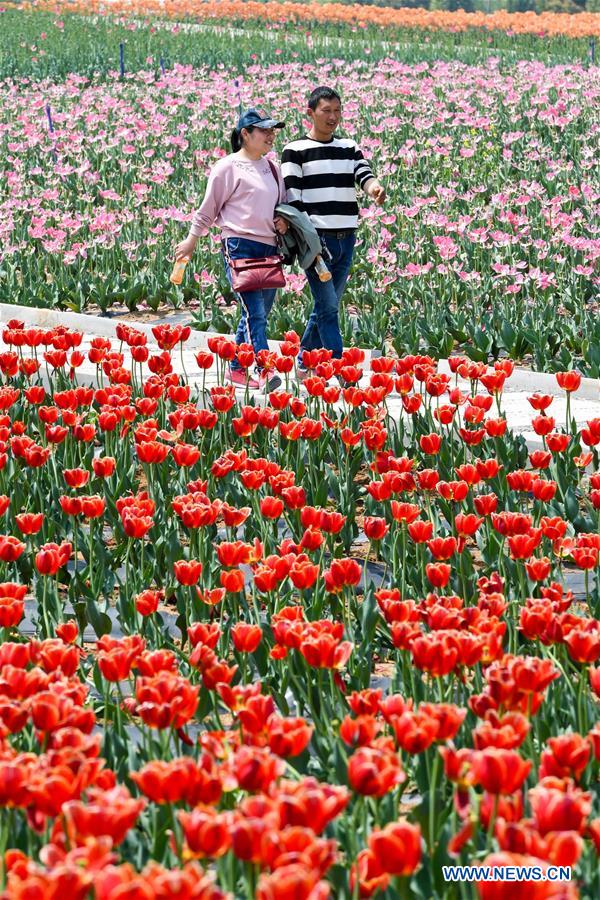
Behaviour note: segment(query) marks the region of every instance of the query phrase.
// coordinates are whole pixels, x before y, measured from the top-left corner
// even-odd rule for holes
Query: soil
[[[200,308],[200,301],[192,301],[184,306],[177,308],[170,304],[163,304],[155,310],[143,309],[129,310],[124,304],[113,304],[107,314],[102,312],[99,306],[90,305],[85,308],[85,313],[115,320],[121,320],[133,323],[140,323],[151,324],[174,317],[178,319],[187,313],[189,317],[189,323],[192,324],[192,314]]]

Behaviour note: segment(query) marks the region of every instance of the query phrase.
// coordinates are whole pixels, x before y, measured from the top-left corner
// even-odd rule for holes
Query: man
[[[325,250],[325,258],[332,277],[330,281],[321,281],[313,266],[306,273],[314,303],[301,343],[302,351],[324,347],[331,350],[335,359],[341,357],[343,347],[339,324],[339,305],[347,280],[352,261],[358,223],[357,184],[379,206],[385,201],[385,190],[373,174],[371,167],[354,141],[335,134],[342,117],[341,98],[334,89],[321,86],[312,91],[308,101],[308,114],[312,125],[307,134],[285,146],[282,156],[282,172],[287,192],[288,203],[307,213],[318,231]]]

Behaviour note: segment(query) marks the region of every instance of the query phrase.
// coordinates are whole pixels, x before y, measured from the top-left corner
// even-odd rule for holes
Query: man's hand
[[[195,249],[196,245],[198,239],[195,236],[191,235],[175,247],[175,259],[179,260],[185,257],[191,258]]]
[[[285,234],[288,230],[289,226],[287,221],[278,215],[274,220],[274,226],[277,233],[281,235]]]
[[[382,206],[384,204],[386,197],[385,189],[377,179],[373,179],[368,182],[366,189],[368,195],[378,206]]]

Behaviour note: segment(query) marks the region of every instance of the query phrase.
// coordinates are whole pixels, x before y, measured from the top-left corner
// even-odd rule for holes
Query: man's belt
[[[356,229],[335,230],[323,229],[317,229],[319,235],[326,237],[332,237],[338,239],[342,239],[355,234]]]

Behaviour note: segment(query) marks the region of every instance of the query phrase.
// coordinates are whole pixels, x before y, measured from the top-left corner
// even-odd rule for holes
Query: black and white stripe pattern
[[[352,139],[335,137],[329,142],[321,142],[305,137],[287,144],[283,151],[281,168],[287,192],[287,202],[308,214],[317,229],[327,231],[356,229],[358,224],[358,206],[356,194],[356,184],[362,188],[374,176],[369,162],[365,160],[361,151]]]

